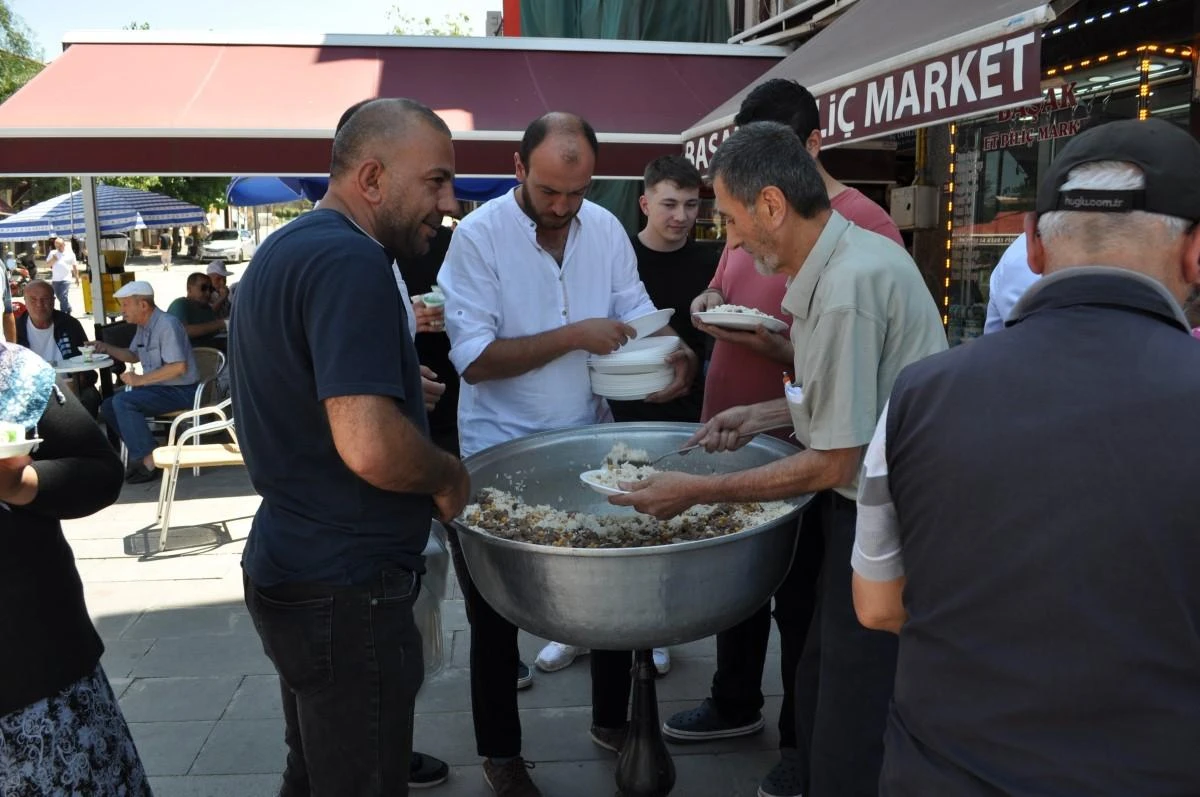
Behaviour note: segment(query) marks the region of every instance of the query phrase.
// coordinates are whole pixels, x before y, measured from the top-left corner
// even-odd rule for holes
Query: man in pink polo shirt
[[[664,735],[673,742],[695,742],[757,734],[765,725],[761,712],[764,702],[761,686],[770,629],[771,605],[766,605],[754,616],[717,636],[717,666],[710,697],[694,709],[678,712],[664,723]],[[801,536],[791,572],[775,595],[774,613],[781,635],[781,671],[784,694],[779,720],[781,760],[762,780],[759,797],[796,797],[804,792],[805,771],[797,755],[796,716],[796,673],[815,602],[815,585],[822,557],[820,535]],[[716,339],[706,378],[702,416],[704,422],[728,408],[774,399],[781,396],[783,371],[792,369],[793,355],[788,332],[773,333],[760,326],[755,332],[725,330],[693,320],[693,324]],[[835,180],[821,165],[818,156],[821,145],[819,111],[811,92],[792,80],[774,79],[761,84],[746,97],[734,121],[738,126],[757,121],[776,121],[793,128],[815,160],[834,209],[858,226],[885,236],[903,247],[902,236],[888,213],[862,193]],[[722,304],[736,304],[760,310],[790,325],[792,319],[780,308],[786,289],[786,275],[762,276],[756,270],[753,257],[743,249],[725,250],[709,288],[693,300],[691,312],[700,312]]]

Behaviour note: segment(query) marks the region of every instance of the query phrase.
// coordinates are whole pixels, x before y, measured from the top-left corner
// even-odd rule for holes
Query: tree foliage
[[[34,44],[30,32],[20,17],[12,12],[6,0],[0,0],[0,101],[5,100],[19,89],[43,68],[42,53]]]
[[[156,177],[133,176],[123,177],[101,178],[102,183],[163,194],[197,206],[207,211],[212,208],[223,209],[226,205],[225,193],[231,178],[227,177]]]
[[[400,13],[399,8],[395,6],[388,12],[388,17],[393,25],[391,33],[395,35],[402,35],[413,36],[419,35],[440,36],[471,36],[470,18],[467,14],[460,12],[456,14],[445,14],[440,21],[430,16],[419,18]]]

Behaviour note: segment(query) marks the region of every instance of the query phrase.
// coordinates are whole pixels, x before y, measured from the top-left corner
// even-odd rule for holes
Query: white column
[[[95,178],[91,175],[84,175],[80,177],[85,220],[85,229],[86,243],[89,254],[89,267],[92,296],[93,321],[98,327],[103,326],[106,322],[103,294],[102,276],[105,272],[104,263],[104,253],[102,249],[98,216],[98,205],[95,193]]]

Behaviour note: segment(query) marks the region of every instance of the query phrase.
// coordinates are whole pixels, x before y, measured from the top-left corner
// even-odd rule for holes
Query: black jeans
[[[801,766],[807,769],[805,797],[877,797],[883,753],[883,739],[895,678],[898,636],[887,632],[867,630],[859,623],[853,607],[850,558],[854,540],[857,504],[829,490],[816,495],[806,512],[806,521],[818,524],[825,543],[824,563],[818,584],[817,606],[796,674],[796,722]]]
[[[471,630],[470,673],[472,711],[478,754],[488,759],[521,756],[522,744],[516,685],[519,657],[516,626],[500,615],[489,605],[471,580],[456,532],[447,526],[447,535]],[[591,661],[593,684],[593,722],[604,727],[617,727],[625,722],[630,693],[632,657],[630,652],[595,651]]]
[[[258,589],[244,576],[245,601],[266,652],[279,674],[288,753],[279,797],[394,797],[407,795],[415,698],[424,676],[422,643],[411,612],[420,586],[419,576],[403,569],[384,570],[368,583],[346,587],[296,583]]]
[[[721,715],[735,722],[749,721],[765,705],[761,685],[766,659],[772,613],[779,629],[781,644],[781,674],[783,698],[778,721],[780,748],[796,748],[794,696],[795,675],[814,609],[816,583],[822,562],[823,539],[819,528],[812,523],[806,523],[807,511],[798,523],[796,552],[788,575],[773,596],[774,612],[769,601],[747,620],[717,635],[717,670],[713,677],[711,697]]]

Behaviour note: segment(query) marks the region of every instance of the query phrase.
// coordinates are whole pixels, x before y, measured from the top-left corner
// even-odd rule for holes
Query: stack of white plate
[[[679,339],[673,335],[635,339],[609,355],[589,357],[588,362],[592,388],[595,394],[607,398],[619,400],[640,400],[667,387],[674,380],[674,367],[665,361],[669,354],[679,347]]]

